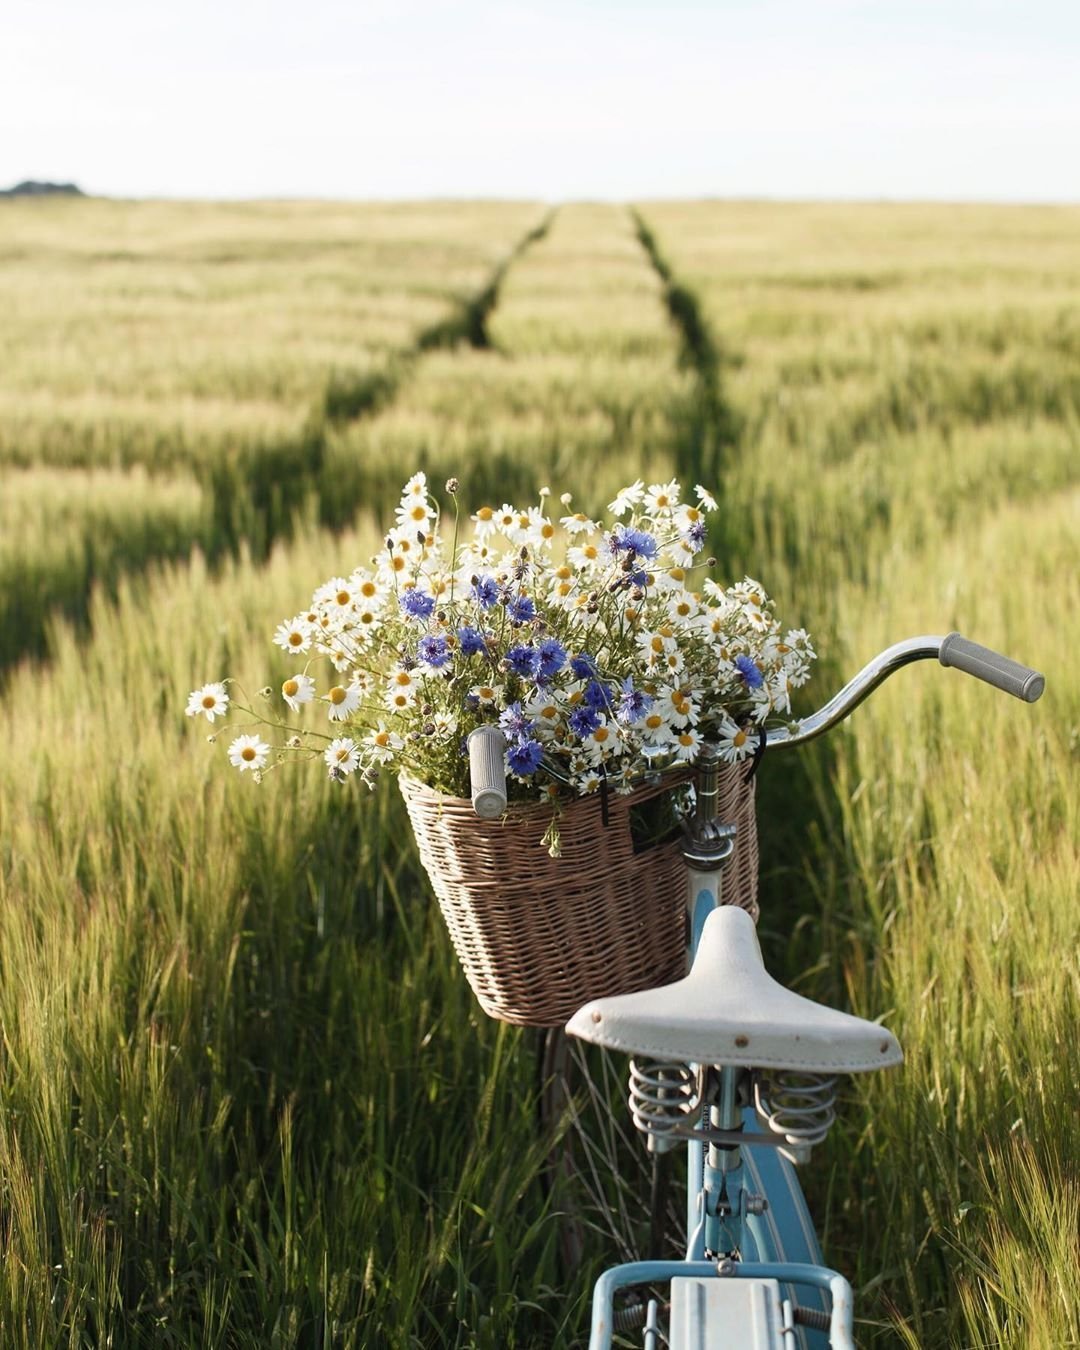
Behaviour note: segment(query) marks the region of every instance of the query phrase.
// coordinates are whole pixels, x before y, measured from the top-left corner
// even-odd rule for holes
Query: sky
[[[750,197],[1080,201],[1080,0],[668,0],[578,0],[348,0],[4,0],[0,10],[0,187],[25,178],[73,180],[89,192],[120,196],[397,198],[438,196],[539,198]]]

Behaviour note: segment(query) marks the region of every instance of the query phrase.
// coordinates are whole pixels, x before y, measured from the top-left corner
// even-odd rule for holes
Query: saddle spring
[[[796,1162],[802,1162],[809,1158],[811,1148],[824,1140],[835,1119],[836,1076],[788,1070],[770,1072],[758,1071],[754,1075],[753,1096],[756,1113],[773,1132],[783,1136],[790,1148],[784,1151]]]
[[[667,1152],[678,1142],[669,1136],[673,1128],[701,1107],[701,1090],[699,1078],[686,1063],[648,1059],[639,1060],[631,1059],[629,1077],[629,1107],[635,1127],[646,1136],[650,1152]]]

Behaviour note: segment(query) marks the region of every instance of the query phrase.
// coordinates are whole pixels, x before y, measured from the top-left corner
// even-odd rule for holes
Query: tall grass
[[[0,219],[0,289],[8,315],[0,345],[6,389],[21,396],[45,391],[61,407],[67,399],[140,400],[154,404],[187,399],[272,404],[304,411],[321,400],[329,373],[362,374],[381,358],[411,346],[456,305],[482,287],[489,273],[539,213],[531,203],[428,203],[401,204],[130,202],[86,200],[6,203]]]
[[[897,635],[956,627],[1046,669],[1049,693],[1032,709],[942,669],[905,670],[823,746],[761,770],[764,942],[774,968],[805,993],[889,1022],[908,1051],[904,1070],[860,1079],[808,1182],[830,1259],[856,1280],[861,1344],[1060,1347],[1077,1341],[1077,746],[1080,694],[1069,642],[1078,607],[1074,211],[704,204],[561,208],[540,238],[535,208],[370,209],[325,207],[101,207],[101,214],[4,217],[5,281],[30,257],[72,285],[72,318],[124,307],[141,285],[234,284],[245,308],[265,264],[302,315],[304,286],[374,290],[387,262],[387,295],[438,295],[437,342],[426,310],[389,364],[312,357],[337,392],[299,370],[246,385],[183,371],[137,395],[121,342],[106,404],[118,420],[80,461],[78,418],[63,432],[64,409],[98,397],[80,358],[60,361],[55,406],[26,356],[0,423],[33,466],[2,508],[14,555],[47,560],[58,524],[102,550],[142,513],[156,530],[224,531],[223,494],[197,467],[241,461],[233,558],[141,568],[92,593],[85,632],[53,622],[47,663],[11,672],[0,709],[0,1340],[13,1346],[529,1346],[578,1344],[591,1269],[568,1280],[556,1265],[556,1219],[544,1194],[529,1037],[482,1019],[465,988],[420,874],[392,784],[362,799],[301,770],[244,783],[181,712],[189,688],[230,671],[251,694],[276,677],[268,634],[320,580],[371,554],[373,527],[334,536],[301,511],[294,540],[272,547],[265,521],[316,488],[342,526],[419,465],[501,498],[547,483],[600,507],[617,481],[689,471],[722,454],[726,566],[760,576],[790,618],[812,628],[823,654],[819,692]],[[50,436],[68,437],[62,463],[169,462],[169,479],[87,474],[42,489]],[[479,333],[444,284],[459,263],[488,295]],[[72,225],[97,219],[122,245],[72,241]],[[41,417],[41,442],[10,430],[19,413]],[[320,412],[292,421],[302,385]]]
[[[1070,656],[1079,607],[1080,497],[1074,492],[1034,506],[1009,508],[920,558],[908,558],[901,583],[871,609],[859,593],[845,596],[860,620],[860,638],[871,646],[914,627],[934,605],[996,646],[1024,654],[1049,673],[1046,699],[1031,710],[952,674],[896,681],[855,723],[834,777],[842,826],[832,874],[820,889],[827,946],[852,998],[883,1011],[909,1052],[903,1074],[884,1076],[858,1093],[869,1116],[836,1176],[834,1194],[848,1196],[836,1220],[862,1281],[887,1274],[876,1294],[917,1344],[1067,1345],[1080,1336],[1080,1231],[1076,1224],[1080,1135],[1074,1089],[1080,1061],[1073,1029],[1080,1010],[1080,927],[1075,902],[1080,890],[1080,811],[1075,740],[1080,693]]]
[[[55,611],[81,618],[90,585],[111,585],[123,570],[139,568],[148,558],[186,555],[194,544],[209,542],[210,517],[199,485],[190,476],[151,477],[142,470],[61,470],[41,468],[0,472],[0,668],[25,654],[43,654],[50,614]]]
[[[904,1071],[854,1083],[850,1109],[808,1184],[826,1225],[827,1255],[856,1278],[865,1343],[948,1347],[1075,1344],[1079,1336],[1075,1095],[1078,921],[1076,734],[1080,689],[1069,651],[1078,608],[1077,401],[1068,312],[1080,260],[1054,229],[1069,213],[969,211],[898,209],[884,238],[865,237],[888,214],[876,208],[654,207],[645,211],[677,276],[693,278],[712,329],[726,409],[741,429],[724,477],[730,565],[764,576],[820,638],[828,682],[902,635],[960,629],[1047,671],[1048,695],[1033,709],[942,670],[905,671],[796,768],[762,769],[765,937],[776,963],[804,992],[889,1022],[908,1051]],[[787,242],[783,264],[737,227],[752,217],[766,242]],[[966,245],[980,265],[955,260]]]
[[[485,329],[490,345],[435,352],[420,361],[402,395],[376,416],[357,423],[331,438],[326,458],[324,499],[392,501],[392,494],[417,464],[437,480],[458,475],[471,497],[530,498],[541,484],[577,493],[597,510],[624,481],[628,466],[655,479],[673,472],[675,446],[693,394],[693,381],[679,368],[677,341],[665,311],[659,281],[635,234],[633,221],[624,207],[571,204],[558,209],[544,235],[522,251],[506,274]]]
[[[0,340],[5,375],[0,393],[0,466],[55,470],[50,476],[8,476],[2,485],[9,502],[30,501],[29,483],[39,483],[42,504],[30,508],[34,519],[55,499],[72,535],[61,549],[53,536],[25,528],[17,534],[19,565],[0,661],[40,649],[50,604],[81,618],[89,579],[154,556],[174,556],[184,544],[179,516],[165,522],[154,506],[136,543],[130,510],[103,510],[96,492],[78,522],[74,504],[87,473],[137,468],[197,483],[206,504],[185,541],[216,556],[245,544],[258,557],[316,506],[324,489],[323,518],[345,525],[369,501],[321,474],[329,424],[347,422],[393,394],[418,352],[467,336],[479,306],[489,305],[506,265],[541,216],[532,204],[434,202],[406,205],[131,203],[78,201],[6,204],[0,215],[0,293],[8,320]],[[58,474],[80,470],[65,489]]]
[[[51,670],[18,672],[3,703],[0,1017],[4,1026],[0,1136],[4,1205],[0,1316],[4,1345],[499,1345],[553,1343],[574,1305],[554,1293],[554,1225],[538,1186],[532,1075],[520,1035],[481,1019],[464,987],[410,851],[400,849],[406,817],[391,784],[372,798],[334,790],[318,772],[274,772],[260,788],[238,780],[181,711],[191,675],[234,670],[250,690],[265,678],[269,630],[322,575],[371,550],[373,541],[311,535],[261,568],[242,561],[212,580],[200,565],[121,585],[116,604],[95,600],[89,644],[60,629]]]

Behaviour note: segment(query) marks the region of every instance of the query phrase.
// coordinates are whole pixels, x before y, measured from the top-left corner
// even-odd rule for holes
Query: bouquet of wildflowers
[[[383,769],[400,770],[450,796],[468,795],[467,733],[483,723],[496,723],[506,735],[506,769],[517,799],[591,793],[603,784],[623,793],[651,766],[693,762],[706,739],[731,763],[754,754],[762,726],[790,718],[790,691],[806,682],[815,653],[805,630],[782,630],[763,588],[750,578],[724,588],[708,574],[716,560],[703,558],[707,517],[717,502],[700,485],[687,501],[678,482],[625,487],[610,504],[607,524],[572,509],[569,494],[560,499],[565,515],[550,510],[546,488],[535,506],[483,505],[466,518],[459,508],[456,479],[446,483],[454,520],[446,522],[422,472],[410,477],[381,552],[347,577],[333,577],[316,591],[308,608],[279,625],[273,641],[296,662],[280,689],[280,713],[260,715],[228,745],[229,761],[258,780],[267,770],[296,757],[315,759],[338,782],[357,776],[371,787]],[[186,712],[213,720],[238,704],[224,680],[192,692]]]

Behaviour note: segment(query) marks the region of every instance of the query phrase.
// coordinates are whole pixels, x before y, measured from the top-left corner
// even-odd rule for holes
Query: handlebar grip
[[[953,631],[942,641],[938,658],[943,666],[951,666],[970,674],[1024,701],[1034,702],[1044,693],[1045,679],[1042,674],[993,650],[972,641]]]
[[[478,727],[466,737],[469,752],[471,799],[475,814],[486,819],[494,819],[502,815],[507,805],[506,773],[504,760],[506,741],[499,727],[489,724]]]

